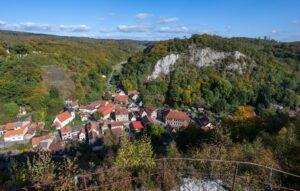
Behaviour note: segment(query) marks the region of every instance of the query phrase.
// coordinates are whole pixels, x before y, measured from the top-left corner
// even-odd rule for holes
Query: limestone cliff
[[[210,48],[196,48],[191,46],[185,53],[179,54],[171,54],[164,57],[157,61],[154,67],[152,74],[148,76],[148,80],[153,80],[157,78],[162,74],[165,75],[169,74],[171,68],[176,62],[180,58],[184,59],[184,63],[194,64],[200,68],[202,67],[206,67],[215,65],[219,63],[223,60],[229,57],[233,57],[234,61],[226,66],[226,69],[230,71],[235,72],[240,75],[243,75],[244,70],[247,66],[247,62],[244,60],[250,60],[250,64],[254,66],[255,62],[242,53],[238,51],[228,52],[217,51]]]

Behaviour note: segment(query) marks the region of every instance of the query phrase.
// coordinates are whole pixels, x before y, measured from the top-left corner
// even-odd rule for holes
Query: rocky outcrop
[[[154,71],[153,71],[151,76],[148,76],[148,80],[153,80],[157,78],[161,74],[165,74],[165,75],[169,74],[171,66],[174,65],[179,57],[179,55],[177,54],[171,54],[157,61],[156,65],[155,63]]]
[[[200,49],[196,48],[189,48],[189,50],[186,56],[186,57],[190,64],[191,62],[199,67],[210,66],[216,64],[216,63],[218,60],[226,58],[228,55],[228,53],[215,51],[209,48]]]
[[[187,52],[180,55],[178,54],[171,54],[159,60],[155,65],[154,70],[150,76],[148,76],[148,80],[153,80],[157,78],[162,74],[166,75],[169,74],[171,66],[175,64],[179,57],[182,57],[185,62],[190,64],[194,64],[200,68],[202,67],[213,66],[219,63],[224,59],[231,57],[234,59],[234,62],[230,63],[225,68],[230,71],[235,72],[240,75],[244,75],[244,70],[247,66],[246,60],[250,61],[250,64],[255,65],[255,62],[242,53],[238,51],[231,52],[227,52],[217,51],[210,48],[197,48],[190,46]]]

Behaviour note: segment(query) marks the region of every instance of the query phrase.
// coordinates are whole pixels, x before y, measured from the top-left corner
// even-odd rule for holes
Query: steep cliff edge
[[[157,79],[161,75],[167,75],[170,73],[171,69],[179,58],[182,58],[184,63],[192,64],[200,68],[205,67],[213,66],[221,63],[227,58],[231,58],[230,63],[227,63],[226,68],[229,71],[235,72],[240,75],[244,75],[244,71],[248,65],[255,68],[255,61],[250,58],[244,54],[238,51],[227,52],[214,50],[208,47],[204,48],[197,48],[191,45],[187,50],[187,51],[181,54],[170,54],[164,57],[157,61],[155,65],[151,75],[146,79],[153,80]]]

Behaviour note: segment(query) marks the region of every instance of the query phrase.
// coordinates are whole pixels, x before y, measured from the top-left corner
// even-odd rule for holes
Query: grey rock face
[[[171,54],[159,60],[155,65],[154,71],[153,72],[151,76],[148,76],[148,80],[153,80],[157,78],[160,74],[165,74],[165,75],[169,74],[170,70],[170,67],[175,64],[180,55],[177,54]]]
[[[218,63],[222,60],[228,57],[233,57],[235,60],[235,62],[230,64],[225,68],[229,70],[237,73],[242,76],[244,72],[243,70],[247,67],[247,63],[244,60],[248,59],[249,60],[247,56],[242,53],[238,51],[231,52],[227,52],[217,51],[210,48],[198,48],[190,46],[187,52],[180,55],[178,54],[171,54],[159,60],[155,65],[154,70],[150,76],[148,76],[148,80],[153,80],[157,78],[162,74],[166,75],[169,74],[171,67],[175,64],[179,57],[182,57],[185,62],[196,65],[200,68],[203,67],[212,66]],[[254,61],[250,59],[252,65],[256,65]]]

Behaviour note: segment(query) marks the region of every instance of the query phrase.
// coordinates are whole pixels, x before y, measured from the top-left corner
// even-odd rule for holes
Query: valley
[[[25,187],[34,189],[40,182],[51,187],[52,181],[61,181],[63,177],[71,181],[62,184],[68,188],[73,188],[74,171],[79,173],[80,180],[89,181],[88,186],[93,187],[95,183],[85,179],[82,174],[114,167],[121,169],[125,166],[134,167],[123,173],[128,173],[140,179],[144,177],[143,172],[155,170],[155,162],[168,160],[169,169],[164,169],[163,173],[180,174],[184,168],[202,169],[207,163],[180,163],[177,170],[172,165],[172,158],[190,158],[223,161],[229,161],[234,164],[246,161],[261,168],[242,169],[234,173],[252,180],[246,183],[240,179],[236,181],[237,186],[246,186],[256,189],[267,176],[263,169],[271,166],[276,172],[287,171],[299,175],[298,162],[299,158],[295,151],[299,149],[300,92],[300,44],[296,42],[292,43],[284,43],[263,39],[237,38],[227,38],[205,34],[195,35],[188,39],[173,39],[156,42],[147,42],[124,40],[103,40],[80,38],[59,37],[2,31],[0,35],[0,46],[3,50],[0,55],[0,70],[3,75],[0,78],[1,125],[0,127],[2,156],[5,161],[1,176],[6,189]],[[205,176],[207,181],[202,181],[180,178],[191,182],[185,184],[208,184],[224,188],[230,185],[225,177],[214,180]],[[298,188],[298,182],[279,175],[274,178],[274,185]],[[167,174],[170,182],[163,182],[164,186],[177,187],[180,183],[172,174]],[[48,180],[35,176],[34,164],[47,176]],[[216,164],[222,174],[228,169],[234,170],[233,166]],[[152,176],[144,186],[160,184]],[[118,171],[111,179],[98,181],[112,181],[122,173]],[[30,172],[31,182],[23,176],[25,171]],[[69,169],[60,178],[61,167]],[[259,177],[255,176],[256,171],[262,172],[263,176]],[[78,188],[85,188],[79,183]]]

